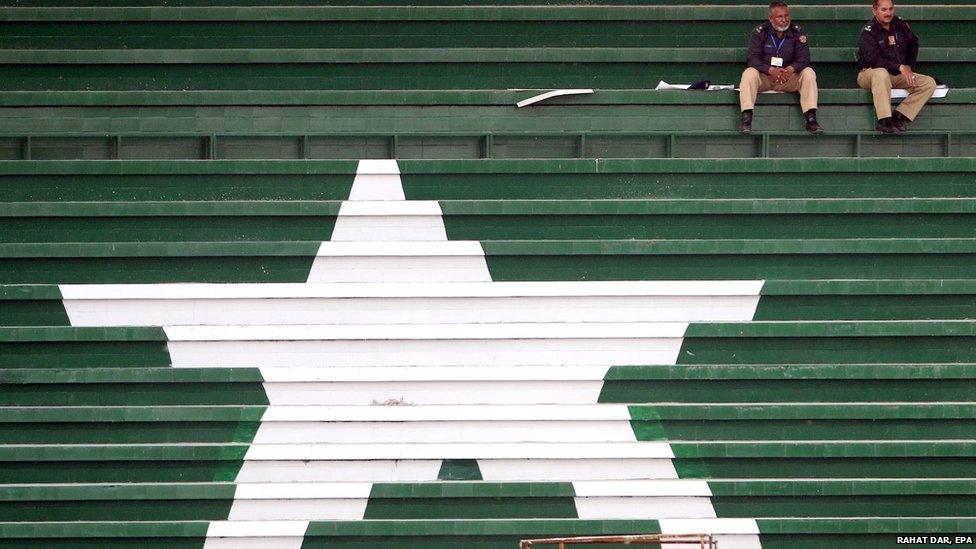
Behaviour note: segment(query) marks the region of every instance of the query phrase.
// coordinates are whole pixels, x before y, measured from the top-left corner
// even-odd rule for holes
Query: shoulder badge
[[[863,27],[863,31],[865,31],[869,32],[872,30],[872,26],[871,25],[867,25]]]
[[[761,33],[763,29],[763,25],[758,25],[754,30],[755,33]]]
[[[807,39],[806,35],[801,34],[798,39],[800,43],[805,44],[807,43]]]
[[[802,31],[801,30],[800,26],[796,24],[793,24],[793,29],[798,32]]]

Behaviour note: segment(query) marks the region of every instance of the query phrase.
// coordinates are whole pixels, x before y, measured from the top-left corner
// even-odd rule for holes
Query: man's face
[[[876,7],[871,8],[876,19],[882,24],[887,25],[892,21],[895,12],[893,2],[890,0],[879,0]]]
[[[778,32],[782,32],[788,29],[790,25],[790,16],[788,7],[775,7],[770,10],[769,20],[773,27]]]

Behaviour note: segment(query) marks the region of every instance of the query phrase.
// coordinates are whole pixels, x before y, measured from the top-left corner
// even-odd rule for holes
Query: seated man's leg
[[[916,80],[914,86],[909,86],[907,80],[902,74],[893,79],[893,84],[896,88],[908,90],[909,96],[903,100],[896,110],[909,120],[913,121],[924,106],[934,93],[937,84],[933,78],[919,73],[915,73]],[[904,87],[898,84],[904,84]]]
[[[802,112],[806,113],[812,109],[817,109],[818,97],[818,90],[815,70],[808,67],[801,71],[797,77],[798,83],[798,89],[800,97],[800,103]]]
[[[891,76],[885,68],[870,68],[860,71],[857,78],[857,83],[861,88],[871,90],[875,109],[876,115],[879,120],[891,117],[892,113],[890,92],[892,87],[892,80]]]
[[[801,109],[804,115],[807,131],[813,133],[822,133],[824,130],[817,121],[816,114],[818,94],[815,71],[811,68],[807,67],[800,72],[793,74],[787,82],[779,85],[775,85],[774,89],[786,92],[799,92]]]
[[[751,133],[752,116],[753,110],[758,93],[770,89],[770,83],[768,77],[762,74],[755,68],[749,67],[742,74],[740,82],[740,101],[741,121],[739,125],[739,131],[746,134]]]
[[[753,110],[758,93],[770,89],[769,79],[755,68],[749,67],[743,71],[740,81],[740,111]]]

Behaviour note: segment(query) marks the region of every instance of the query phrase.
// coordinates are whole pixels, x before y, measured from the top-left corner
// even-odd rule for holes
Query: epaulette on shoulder
[[[872,24],[868,24],[863,27],[862,31],[867,32],[871,32],[872,28]]]
[[[763,25],[761,24],[754,29],[754,32],[758,34],[762,32],[763,30]]]
[[[793,24],[793,29],[798,32],[802,32],[800,26],[796,24]]]

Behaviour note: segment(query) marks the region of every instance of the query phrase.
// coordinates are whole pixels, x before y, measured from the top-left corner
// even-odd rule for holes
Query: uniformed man
[[[888,134],[906,130],[906,124],[914,120],[921,109],[933,94],[936,87],[936,81],[928,76],[914,72],[913,67],[916,61],[919,47],[918,40],[907,23],[895,15],[892,0],[874,0],[872,7],[874,18],[864,26],[860,35],[858,62],[860,71],[857,78],[858,85],[862,88],[871,90],[877,118],[876,130]],[[890,92],[892,88],[908,90],[909,96],[892,113]]]
[[[752,133],[753,110],[758,92],[770,90],[789,92],[799,92],[801,108],[805,118],[806,130],[811,133],[823,133],[824,129],[816,119],[818,91],[815,72],[810,66],[810,55],[807,36],[797,25],[791,24],[789,9],[786,3],[775,1],[770,4],[768,21],[756,27],[751,34],[747,58],[748,68],[743,72],[740,84],[740,99],[741,121],[739,128],[742,133]]]

